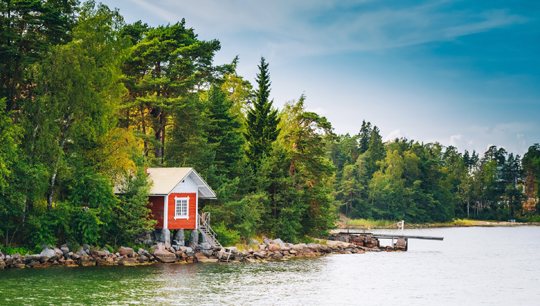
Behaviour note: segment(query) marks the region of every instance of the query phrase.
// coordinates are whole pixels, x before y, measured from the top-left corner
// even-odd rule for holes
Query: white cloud
[[[391,141],[397,138],[399,138],[403,137],[401,133],[400,128],[389,133],[384,139],[384,141]]]
[[[462,133],[451,136],[448,142],[443,141],[442,144],[455,146],[461,151],[466,149],[470,151],[475,150],[481,154],[491,146],[503,147],[509,152],[522,155],[532,143],[528,143],[525,136],[538,129],[535,123],[531,122],[513,122],[497,124],[494,126],[471,126],[463,130]]]
[[[458,147],[461,139],[462,139],[463,135],[459,134],[455,135],[452,135],[450,138],[450,145],[455,146],[453,147]]]
[[[369,51],[396,48],[421,44],[436,41],[448,41],[457,37],[486,31],[528,21],[525,17],[509,13],[505,10],[485,10],[481,11],[444,9],[446,1],[418,5],[402,6],[391,8],[383,4],[374,8],[363,4],[370,1],[346,1],[330,0],[288,1],[284,0],[270,1],[234,1],[202,0],[198,1],[144,0],[132,0],[130,1],[163,22],[175,23],[185,16],[188,26],[194,26],[198,33],[207,33],[220,38],[230,35],[253,37],[245,43],[252,48],[272,47],[274,51],[294,56],[313,54],[329,54],[347,51]]]

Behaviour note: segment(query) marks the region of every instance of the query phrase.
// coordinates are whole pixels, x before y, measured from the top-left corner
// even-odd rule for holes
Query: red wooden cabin
[[[156,229],[199,229],[198,214],[198,206],[199,199],[216,199],[216,194],[193,168],[148,168],[147,172],[149,179],[153,184],[149,201],[153,204],[151,207],[153,218],[159,222],[155,226]]]

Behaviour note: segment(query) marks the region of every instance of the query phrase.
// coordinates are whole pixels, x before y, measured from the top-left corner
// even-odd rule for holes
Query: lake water
[[[105,305],[128,304],[180,305],[251,305],[435,305],[540,305],[540,227],[497,227],[493,228],[453,228],[405,230],[405,235],[443,236],[445,241],[409,240],[409,252],[369,253],[358,255],[332,255],[321,258],[262,263],[161,265],[129,267],[101,267],[0,270],[0,305],[81,304]]]

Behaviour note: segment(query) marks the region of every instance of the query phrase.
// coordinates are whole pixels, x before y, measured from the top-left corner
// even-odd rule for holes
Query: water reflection
[[[273,305],[365,304],[386,305],[400,304],[429,305],[481,304],[498,305],[536,305],[540,260],[540,227],[521,227],[517,228],[464,228],[405,230],[408,235],[445,236],[445,241],[410,240],[409,252],[377,253],[368,253],[360,255],[332,255],[324,258],[291,260],[287,261],[249,264],[208,264],[162,265],[131,267],[97,267],[6,270],[0,271],[0,304],[14,305],[57,304],[98,304],[223,305],[242,304]]]

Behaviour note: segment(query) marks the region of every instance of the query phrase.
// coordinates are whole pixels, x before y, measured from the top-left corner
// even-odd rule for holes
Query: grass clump
[[[347,225],[357,226],[372,227],[388,227],[393,225],[397,223],[396,221],[385,220],[361,219],[353,219],[349,220],[346,220],[345,223]]]

